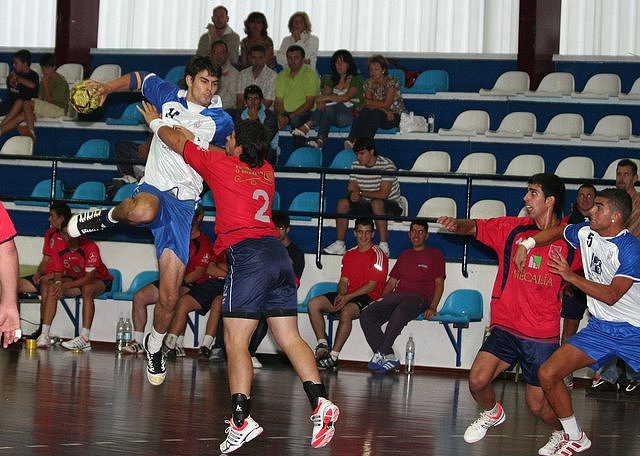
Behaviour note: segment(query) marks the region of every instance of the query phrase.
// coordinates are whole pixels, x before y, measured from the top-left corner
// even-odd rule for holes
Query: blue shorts
[[[620,357],[636,372],[640,371],[640,328],[625,322],[611,322],[598,319],[592,316],[589,320],[587,326],[566,341],[574,346],[596,361],[590,368],[597,370],[614,356]]]
[[[196,205],[195,200],[178,200],[170,191],[161,191],[155,187],[146,183],[142,183],[136,187],[132,195],[135,196],[139,193],[149,193],[160,199],[159,212],[154,221],[149,224],[139,226],[148,228],[153,232],[157,258],[159,258],[164,250],[168,249],[172,250],[185,266],[188,263],[189,255],[190,231]]]
[[[520,363],[524,380],[528,384],[532,386],[540,386],[538,378],[538,369],[551,355],[559,346],[559,343],[546,343],[520,338],[500,328],[494,327],[480,349],[480,351],[484,351],[492,354],[504,362],[509,363],[511,368]]]
[[[247,239],[229,247],[227,255],[228,271],[225,284],[222,313],[226,317],[257,319],[264,317],[281,316],[295,316],[297,312],[297,290],[291,261],[286,249],[276,237],[264,237],[257,239]]]
[[[193,285],[187,294],[197,301],[200,306],[200,309],[196,311],[203,316],[210,310],[214,299],[218,296],[222,295],[224,290],[225,279],[211,278],[202,283]]]

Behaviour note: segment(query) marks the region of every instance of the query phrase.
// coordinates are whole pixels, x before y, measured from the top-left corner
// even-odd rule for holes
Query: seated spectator
[[[241,110],[244,105],[244,91],[249,85],[258,85],[264,94],[263,103],[266,108],[271,108],[275,98],[275,88],[277,73],[266,65],[266,57],[265,48],[260,45],[254,45],[249,51],[250,66],[240,71],[238,82],[236,100],[236,109]]]
[[[401,195],[397,176],[385,175],[357,174],[357,170],[365,170],[396,171],[396,166],[390,159],[378,155],[373,138],[358,138],[353,148],[358,160],[352,164],[352,171],[347,188],[348,196],[339,200],[337,206],[337,212],[341,214],[370,215],[386,215],[399,216],[403,213],[399,204]],[[324,253],[342,255],[346,252],[345,240],[348,223],[347,218],[336,218],[336,241],[324,249]],[[388,233],[388,222],[384,220],[375,220],[376,226],[379,233],[380,240],[379,247],[389,256]]]
[[[189,252],[189,260],[186,267],[182,285],[179,290],[180,297],[196,284],[201,283],[207,280],[205,272],[210,260],[213,244],[209,238],[200,228],[204,215],[204,209],[200,205],[194,215],[191,226]],[[134,295],[132,306],[133,336],[131,342],[122,348],[122,353],[129,354],[145,353],[142,345],[147,319],[147,306],[158,303],[159,297],[159,287],[160,281],[158,280],[138,290]],[[184,352],[180,353],[184,357]]]
[[[374,354],[371,360],[368,364],[368,368],[376,372],[386,372],[400,367],[400,361],[393,349],[393,344],[407,323],[422,314],[429,321],[437,312],[437,308],[443,293],[445,276],[445,260],[441,251],[427,246],[428,232],[428,223],[424,220],[413,220],[410,227],[409,236],[412,247],[401,253],[390,274],[380,299],[373,302],[360,315],[360,324],[366,339]],[[385,330],[381,328],[387,322]]]
[[[209,56],[211,51],[212,45],[215,41],[222,40],[227,44],[230,59],[235,65],[238,61],[239,41],[239,35],[228,25],[229,19],[227,7],[220,5],[214,8],[211,17],[212,23],[206,24],[207,32],[200,36],[197,48],[196,55],[203,56]]]
[[[231,63],[229,59],[229,53],[227,45],[224,41],[219,40],[213,43],[210,55],[212,62],[220,66],[221,70],[221,75],[218,82],[218,87],[215,93],[221,97],[222,101],[222,107],[233,117],[236,104],[236,93],[239,75],[238,71]]]
[[[319,89],[319,79],[315,71],[302,63],[305,55],[304,49],[294,44],[287,51],[287,59],[290,66],[278,74],[276,81],[276,90],[275,111],[278,116],[278,127],[283,130],[289,124],[293,130],[302,125],[310,119]],[[304,146],[306,139],[294,136],[293,141],[294,147]]]
[[[359,115],[354,121],[348,138],[345,142],[345,148],[352,148],[354,140],[359,137],[373,137],[379,128],[390,129],[399,126],[401,112],[405,110],[399,82],[396,78],[388,77],[388,61],[381,55],[373,55],[368,62],[368,67],[370,78],[364,82],[364,100]]]
[[[308,306],[308,315],[317,340],[315,351],[318,369],[337,369],[340,352],[350,334],[353,320],[358,318],[363,310],[373,301],[380,297],[384,287],[388,271],[388,257],[381,249],[373,244],[374,229],[373,222],[370,218],[358,218],[355,222],[355,235],[358,246],[347,251],[342,259],[341,275],[337,291],[318,296],[310,300]],[[339,315],[339,323],[333,347],[328,346],[323,313],[330,313]]]
[[[307,65],[314,70],[316,69],[316,64],[319,46],[319,41],[317,36],[311,34],[312,29],[310,20],[306,12],[298,11],[291,16],[288,22],[288,28],[291,34],[283,38],[277,56],[277,62],[285,69],[291,65],[288,60],[288,51],[291,46],[296,45],[301,47],[304,51],[302,63]]]
[[[307,142],[308,146],[322,148],[329,134],[331,126],[346,127],[352,124],[355,112],[359,110],[363,96],[363,77],[358,74],[358,70],[352,55],[348,50],[338,50],[333,54],[330,64],[332,73],[321,78],[321,93],[316,99],[316,109],[313,113],[311,120],[292,131],[292,134],[307,137],[310,129],[318,125],[318,134],[317,139]]]
[[[37,73],[30,68],[32,61],[31,53],[27,50],[23,49],[14,53],[13,58],[13,69],[7,77],[6,84],[8,91],[8,96],[0,102],[0,116],[6,116],[0,123],[0,135],[5,133],[13,129],[23,121],[25,121],[24,106],[26,102],[38,96],[39,84],[39,77]]]
[[[256,46],[261,46],[265,51],[265,61],[267,66],[271,68],[275,67],[274,47],[272,39],[268,35],[268,25],[267,20],[264,14],[260,12],[251,12],[244,22],[244,29],[246,36],[240,41],[240,58],[239,65],[241,69],[245,69],[251,65],[251,49]]]
[[[114,159],[118,160],[141,160],[146,161],[149,154],[150,147],[153,137],[153,133],[148,133],[146,141],[142,143],[134,141],[124,140],[117,141],[115,145]],[[125,163],[119,163],[116,165],[121,177],[113,178],[113,183],[118,182],[117,188],[127,183],[137,183],[144,175],[144,165]]]
[[[70,237],[67,230],[67,223],[62,224],[62,238],[65,244],[51,256],[53,277],[46,284],[47,289],[43,294],[46,298],[42,303],[42,331],[36,342],[38,348],[47,348],[51,345],[50,336],[50,328],[57,311],[57,303],[60,298],[82,296],[82,328],[79,336],[62,343],[62,347],[72,350],[91,350],[90,333],[95,311],[94,299],[106,291],[110,291],[113,278],[102,261],[99,248],[96,243],[84,237],[74,238]]]
[[[263,100],[263,94],[261,89],[256,85],[250,85],[244,89],[244,103],[246,107],[238,112],[234,121],[237,122],[240,120],[247,119],[259,120],[264,125],[267,130],[271,144],[269,154],[266,158],[269,163],[274,164],[277,162],[278,154],[278,150],[279,135],[276,114],[271,110],[264,107]]]

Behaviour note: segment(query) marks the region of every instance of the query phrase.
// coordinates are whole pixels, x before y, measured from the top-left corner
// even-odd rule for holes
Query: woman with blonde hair
[[[283,68],[287,68],[286,52],[289,47],[294,44],[302,47],[305,52],[305,56],[304,63],[315,70],[319,44],[318,37],[311,34],[311,22],[306,12],[299,11],[292,14],[288,23],[288,27],[291,34],[283,39],[279,50],[277,53],[277,61]]]

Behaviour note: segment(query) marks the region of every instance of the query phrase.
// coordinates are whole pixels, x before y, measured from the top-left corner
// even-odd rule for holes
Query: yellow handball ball
[[[97,109],[100,105],[101,97],[95,89],[89,89],[83,80],[73,86],[70,92],[70,102],[72,107],[79,113],[87,114]]]

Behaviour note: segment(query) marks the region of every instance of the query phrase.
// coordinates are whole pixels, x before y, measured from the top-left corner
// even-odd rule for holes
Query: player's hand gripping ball
[[[83,80],[73,86],[70,92],[70,102],[73,108],[78,112],[83,114],[87,114],[97,109],[100,105],[101,97],[96,89],[89,89]]]

